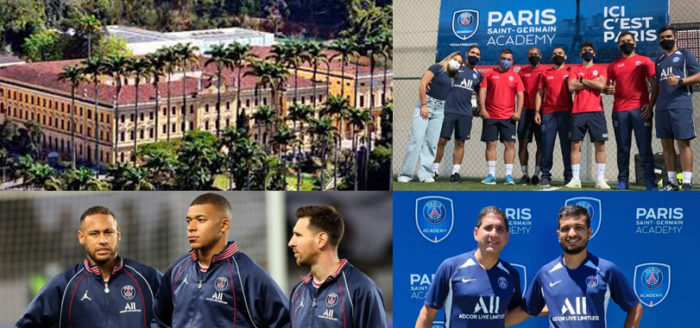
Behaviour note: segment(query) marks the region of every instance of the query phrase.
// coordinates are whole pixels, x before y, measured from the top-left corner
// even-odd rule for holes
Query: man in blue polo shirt
[[[387,324],[382,293],[378,286],[366,275],[347,261],[338,257],[338,245],[344,233],[344,224],[342,216],[332,206],[318,206],[312,205],[298,208],[295,214],[297,219],[288,246],[292,249],[297,265],[310,266],[310,271],[292,290],[289,300],[290,304],[292,327],[299,328],[369,328],[386,328]]]
[[[290,327],[286,297],[279,287],[259,265],[239,250],[235,242],[229,242],[227,237],[232,215],[231,205],[225,197],[212,193],[207,193],[197,197],[190,205],[187,214],[187,236],[192,250],[177,260],[164,274],[154,307],[154,313],[158,324],[162,327],[184,328],[189,327],[234,327],[245,328]]]
[[[464,153],[464,141],[470,139],[470,134],[472,125],[473,111],[471,99],[474,93],[478,91],[482,76],[475,66],[480,61],[480,48],[476,45],[470,46],[465,54],[466,61],[465,65],[460,68],[454,77],[454,84],[445,101],[444,117],[441,130],[435,159],[433,165],[433,170],[437,176],[439,165],[443,156],[445,147],[454,132],[455,141],[453,155],[453,167],[450,179],[451,182],[462,183],[459,173]]]
[[[693,156],[690,141],[696,137],[693,120],[692,91],[690,84],[700,82],[700,67],[696,58],[690,51],[678,48],[676,43],[677,39],[676,30],[670,26],[664,26],[658,32],[660,43],[665,52],[656,62],[656,76],[659,87],[659,92],[656,104],[656,127],[657,137],[661,139],[665,164],[668,172],[668,183],[662,190],[678,190],[678,182],[676,176],[676,155],[674,145],[674,139],[678,145],[683,178],[682,190],[691,190],[691,182],[693,167]]]
[[[496,328],[504,327],[505,312],[518,306],[521,302],[520,278],[518,272],[507,262],[500,260],[499,255],[509,240],[508,222],[504,213],[496,207],[488,206],[479,213],[474,231],[474,238],[478,244],[477,249],[445,260],[439,267],[431,285],[415,326],[417,328],[430,328],[440,308],[445,307],[445,326],[459,328],[477,327],[482,328]]]
[[[615,264],[587,252],[587,244],[592,232],[589,212],[579,205],[568,205],[561,208],[558,218],[558,238],[564,254],[540,268],[524,296],[522,306],[508,312],[506,319],[506,326],[515,325],[531,316],[538,315],[546,305],[550,314],[550,328],[601,328],[608,327],[606,320],[606,309],[610,296],[627,314],[623,328],[638,328],[642,314],[642,307],[629,283]],[[619,323],[609,325],[619,327]]]
[[[71,327],[75,328],[112,327],[151,327],[153,316],[152,308],[154,296],[159,287],[161,274],[157,270],[140,263],[118,256],[117,252],[121,234],[114,214],[107,207],[95,206],[88,209],[81,215],[78,236],[79,243],[85,247],[87,259],[56,276],[47,284],[30,304],[26,312],[15,325],[19,328],[46,327]]]

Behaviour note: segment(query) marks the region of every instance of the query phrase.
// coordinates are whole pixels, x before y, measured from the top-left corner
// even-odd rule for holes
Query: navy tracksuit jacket
[[[162,287],[157,295],[154,310],[157,322],[163,327],[187,328],[194,327],[270,328],[277,327],[290,327],[289,312],[286,297],[279,287],[263,269],[246,255],[239,251],[235,242],[229,242],[224,250],[213,257],[209,267],[205,269],[201,268],[194,249],[179,259],[165,273],[162,280]]]
[[[374,282],[362,272],[343,259],[337,270],[319,285],[314,282],[311,273],[303,277],[301,282],[293,288],[290,298],[290,309],[292,317],[292,328],[387,328],[387,322],[384,307],[382,292]]]
[[[29,305],[26,312],[15,325],[19,328],[52,327],[93,328],[97,327],[114,328],[130,327],[128,328],[150,327],[153,316],[152,310],[154,297],[160,284],[161,275],[157,270],[135,261],[119,257],[108,282],[104,282],[98,267],[89,265],[87,260],[70,268],[63,273],[56,276],[47,284]]]

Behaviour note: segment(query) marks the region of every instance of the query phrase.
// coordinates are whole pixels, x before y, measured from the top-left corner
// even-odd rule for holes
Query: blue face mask
[[[507,70],[511,67],[512,63],[511,61],[505,60],[500,60],[499,62],[499,66],[503,71]]]

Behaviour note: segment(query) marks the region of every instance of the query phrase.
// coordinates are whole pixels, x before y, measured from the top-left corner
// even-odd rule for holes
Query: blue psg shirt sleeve
[[[437,76],[441,72],[442,68],[441,66],[437,64],[433,64],[427,69],[430,71],[435,75]]]
[[[173,306],[171,290],[172,290],[172,283],[171,279],[173,267],[170,267],[162,277],[159,286],[154,302],[154,318],[156,322],[155,327],[169,327],[172,323]]]
[[[259,327],[280,327],[282,328],[291,327],[288,301],[286,296],[273,279],[260,267],[251,260],[246,257],[245,260],[241,257],[241,268],[246,270],[241,272],[244,290],[251,313],[252,319]]]
[[[53,278],[30,303],[26,311],[16,324],[16,328],[51,327],[57,327],[59,320],[61,299],[65,288],[65,280],[62,274]]]
[[[632,287],[619,269],[614,265],[609,269],[610,279],[610,283],[611,295],[613,299],[624,311],[628,311],[634,307],[639,302]]]
[[[356,290],[354,303],[358,306],[355,309],[356,312],[353,319],[353,327],[372,327],[383,328],[387,327],[387,321],[384,306],[383,295],[380,289],[370,281],[371,286],[367,286]]]
[[[685,50],[683,51],[685,58],[686,56],[686,62],[687,76],[690,76],[700,72],[700,66],[696,58],[693,54],[692,52]]]
[[[537,316],[542,310],[546,304],[544,298],[542,291],[542,270],[540,270],[533,280],[532,284],[527,289],[522,304],[524,311],[533,316]]]
[[[451,263],[447,262],[450,259],[443,261],[434,277],[427,294],[424,304],[432,308],[439,309],[443,307],[447,296],[449,292],[449,284],[452,273],[453,272]]]

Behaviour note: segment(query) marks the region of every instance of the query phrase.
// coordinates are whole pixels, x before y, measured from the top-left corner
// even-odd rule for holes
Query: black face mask
[[[661,41],[660,40],[660,45],[664,50],[668,51],[673,49],[675,45],[675,40],[666,39]]]
[[[624,43],[619,47],[623,54],[627,55],[631,54],[634,50],[635,49],[635,45],[631,43]]]
[[[532,66],[536,66],[540,61],[540,57],[536,56],[531,56],[527,58],[529,62]]]
[[[473,56],[469,56],[467,57],[468,63],[469,65],[473,66],[477,65],[480,59],[478,58],[480,57]]]
[[[565,60],[564,56],[559,55],[555,55],[552,59],[552,62],[557,66],[558,66],[562,65],[565,61]]]
[[[584,52],[581,56],[581,58],[585,61],[590,61],[592,60],[594,56],[592,52]]]

